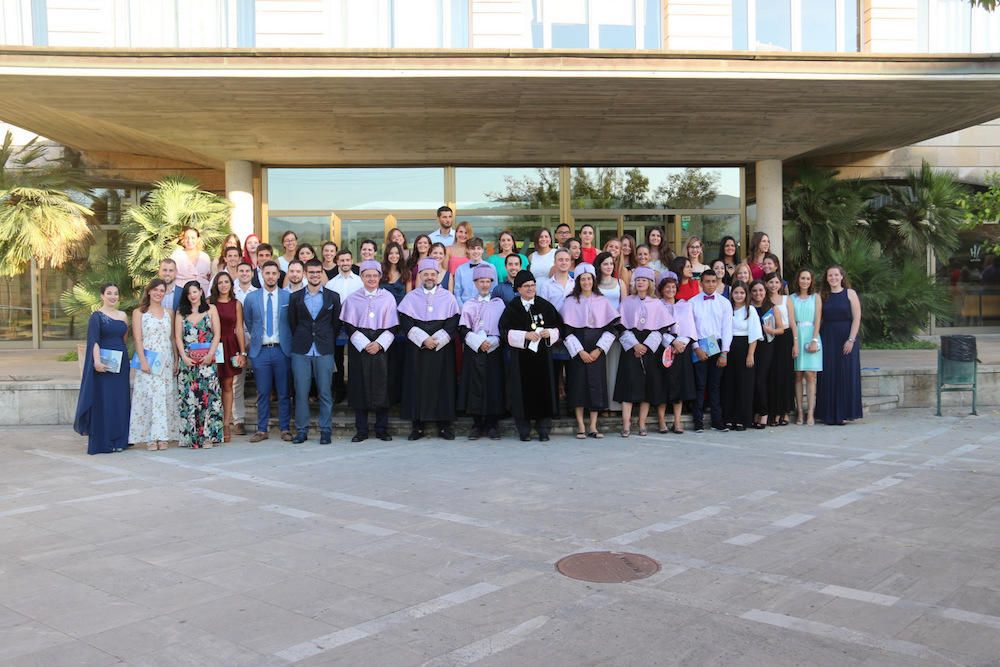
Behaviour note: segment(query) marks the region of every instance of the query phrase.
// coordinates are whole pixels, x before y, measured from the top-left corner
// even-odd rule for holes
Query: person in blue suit
[[[279,271],[277,263],[268,260],[260,268],[263,281],[263,287],[248,294],[244,302],[244,321],[250,335],[249,354],[254,369],[258,395],[257,402],[258,427],[250,442],[258,442],[269,438],[270,398],[272,389],[276,390],[278,398],[278,417],[282,441],[292,441],[293,437],[290,430],[291,410],[290,387],[290,362],[292,338],[288,317],[289,292],[278,287]]]

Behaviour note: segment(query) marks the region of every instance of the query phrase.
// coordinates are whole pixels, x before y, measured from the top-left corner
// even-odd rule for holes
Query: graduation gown
[[[526,311],[519,297],[515,297],[506,307],[500,321],[500,335],[502,347],[505,352],[508,406],[515,419],[522,421],[557,417],[558,410],[555,375],[549,343],[539,341],[538,351],[534,352],[523,346],[523,335],[531,330],[532,318],[541,318],[543,328],[562,329],[562,319],[552,304],[537,295],[530,313]]]
[[[414,421],[451,421],[455,420],[456,390],[456,360],[453,346],[458,329],[459,314],[455,314],[445,319],[422,321],[400,311],[399,315],[401,331],[406,334],[403,377],[404,383],[400,414],[402,418]],[[411,336],[411,330],[415,328],[430,336],[441,330],[453,340],[439,349],[430,349],[417,345]]]
[[[503,352],[499,349],[500,339],[496,323],[506,308],[501,299],[494,298],[486,304],[480,318],[484,325],[474,320],[480,306],[476,298],[465,303],[458,329],[460,343],[465,346],[458,392],[458,407],[468,415],[481,416],[502,416],[506,411]],[[483,352],[478,350],[483,339],[491,343],[491,351]]]
[[[384,349],[374,355],[358,350],[350,341],[347,346],[350,377],[348,384],[348,406],[356,410],[374,410],[390,408],[388,351]],[[347,323],[343,323],[349,337],[358,332],[373,342],[386,332],[395,337],[396,326],[381,329],[359,328]]]
[[[591,411],[608,409],[607,364],[607,353],[617,339],[619,318],[617,312],[604,296],[596,296],[578,300],[571,296],[566,299],[561,312],[564,320],[563,333],[565,346],[570,356],[567,366],[566,399],[571,408],[581,407]],[[584,363],[579,355],[580,350],[591,351],[599,347],[603,353],[592,363]]]

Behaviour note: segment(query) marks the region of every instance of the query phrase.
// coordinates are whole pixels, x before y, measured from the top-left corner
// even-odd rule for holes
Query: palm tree
[[[927,248],[931,248],[940,256],[948,256],[960,243],[958,233],[964,221],[965,213],[960,203],[967,193],[967,188],[956,180],[951,172],[933,170],[927,162],[923,161],[920,170],[911,170],[903,182],[884,186],[882,194],[888,202],[876,211],[874,235],[882,244],[887,254],[895,263],[908,256],[923,256]]]
[[[867,206],[872,194],[872,187],[859,181],[837,179],[838,170],[802,165],[793,176],[786,178],[784,190],[783,215],[784,221],[783,236],[785,263],[789,268],[829,263],[830,253],[840,249],[855,236],[857,231],[867,228]]]
[[[9,277],[22,274],[34,260],[36,268],[59,267],[69,260],[80,243],[92,235],[87,218],[93,214],[88,207],[72,199],[69,193],[73,191],[90,196],[81,172],[64,157],[49,158],[46,147],[39,144],[37,137],[18,149],[13,146],[13,134],[8,130],[0,147],[0,275]]]
[[[199,189],[197,182],[182,176],[170,176],[159,182],[142,205],[128,208],[122,230],[128,246],[127,264],[131,274],[142,285],[156,275],[159,262],[177,249],[177,241],[184,227],[192,227],[199,231],[205,249],[211,257],[230,230],[230,212],[233,204],[223,197]]]

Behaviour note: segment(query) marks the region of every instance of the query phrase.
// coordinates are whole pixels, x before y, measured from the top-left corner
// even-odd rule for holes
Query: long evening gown
[[[827,424],[836,425],[863,417],[860,365],[860,336],[856,341],[850,354],[843,355],[843,347],[850,334],[853,319],[847,289],[837,293],[831,293],[823,303],[823,319],[821,328],[822,364],[823,371],[818,376],[815,416]]]
[[[159,375],[136,370],[133,384],[132,407],[129,430],[129,442],[133,444],[178,440],[178,397],[174,373],[173,336],[173,326],[172,311],[164,310],[162,317],[156,318],[149,312],[143,313],[141,320],[143,347],[148,350],[159,354],[163,367]]]
[[[92,314],[89,319],[83,372],[73,430],[88,437],[88,454],[110,453],[124,450],[128,445],[130,406],[129,383],[129,362],[124,338],[129,328],[125,322],[110,317],[99,311]],[[98,373],[94,370],[93,347],[95,343],[102,349],[116,350],[122,353],[121,369],[116,373],[110,372]]]
[[[185,447],[200,448],[208,442],[219,443],[223,441],[223,410],[220,384],[216,364],[187,366],[181,360],[178,378],[180,425],[180,446]],[[206,312],[196,325],[192,325],[186,317],[183,322],[183,341],[186,353],[190,351],[190,346],[194,343],[211,343],[212,333],[210,315]]]

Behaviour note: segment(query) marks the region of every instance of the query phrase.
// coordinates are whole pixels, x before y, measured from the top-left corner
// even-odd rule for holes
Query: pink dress
[[[448,260],[448,271],[450,275],[455,275],[458,267],[465,263],[469,261],[469,257],[454,256],[450,256]]]
[[[177,269],[175,283],[182,288],[188,282],[192,280],[198,280],[207,298],[211,283],[212,262],[209,256],[204,252],[200,252],[197,261],[193,263],[189,260],[188,255],[182,247],[172,253],[171,258],[175,261]]]

